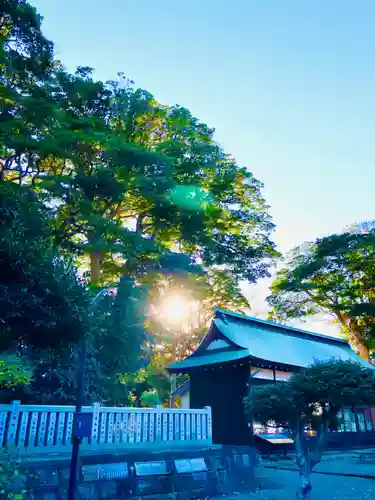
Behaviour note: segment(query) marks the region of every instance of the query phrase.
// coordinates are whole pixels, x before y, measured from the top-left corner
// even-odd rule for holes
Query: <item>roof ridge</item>
[[[227,315],[232,316],[236,318],[269,326],[286,330],[288,330],[292,333],[296,333],[301,334],[305,336],[313,337],[324,340],[336,342],[347,345],[349,345],[347,340],[335,337],[305,330],[287,325],[284,324],[266,320],[259,318],[238,313],[221,309],[215,309],[215,318],[223,314],[223,315]]]

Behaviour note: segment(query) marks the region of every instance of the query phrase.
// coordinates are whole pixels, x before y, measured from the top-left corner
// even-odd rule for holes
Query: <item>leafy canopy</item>
[[[369,352],[374,348],[375,330],[375,228],[367,224],[367,230],[334,234],[303,245],[294,249],[286,263],[286,266],[279,271],[272,286],[272,293],[267,299],[273,310],[273,315],[282,320],[293,318],[302,318],[322,312],[330,312],[340,324],[352,344],[365,358],[369,358]]]
[[[88,367],[90,378],[88,393],[105,401],[123,401],[124,373],[138,368],[136,358],[149,359],[152,343],[145,333],[137,307],[143,301],[137,295],[146,281],[151,288],[150,299],[162,294],[166,286],[191,287],[194,300],[201,303],[197,325],[177,345],[178,356],[191,351],[199,340],[213,306],[244,310],[248,305],[239,288],[240,280],[254,281],[268,275],[269,267],[277,253],[271,238],[273,227],[262,192],[262,185],[247,169],[240,166],[214,141],[214,130],[194,117],[185,107],[161,105],[148,91],[136,87],[122,75],[115,81],[97,81],[92,69],[82,66],[72,74],[53,58],[53,44],[42,35],[40,15],[24,0],[3,0],[0,18],[0,163],[1,201],[5,216],[0,224],[1,256],[4,271],[0,311],[4,317],[2,347],[15,349],[34,362],[41,360],[28,389],[30,398],[53,397],[67,402],[74,390],[75,341],[89,328],[86,307],[90,297],[84,285],[90,284],[90,288],[117,284],[122,276],[132,278],[131,286],[122,281],[118,295],[106,301],[94,329]],[[172,274],[165,271],[173,259],[189,261],[189,279],[181,279],[180,263],[175,262]],[[159,340],[165,347],[165,361],[173,349],[161,334]],[[121,311],[118,302],[122,296],[127,306]],[[81,282],[72,263],[81,267]],[[36,380],[42,389],[36,392]],[[14,241],[10,237],[15,226]]]
[[[0,349],[3,351],[16,346],[32,346],[40,348],[56,347],[78,340],[85,331],[85,311],[88,298],[83,285],[69,261],[59,256],[53,246],[53,234],[50,217],[48,210],[28,187],[20,187],[13,183],[0,183],[0,208],[2,216],[0,222],[0,265],[2,270],[0,280],[0,300],[1,336]]]

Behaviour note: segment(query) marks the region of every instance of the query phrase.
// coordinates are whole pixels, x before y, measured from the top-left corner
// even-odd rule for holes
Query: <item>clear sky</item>
[[[233,154],[239,164],[247,166],[265,185],[264,192],[277,227],[275,238],[282,252],[307,239],[339,230],[351,222],[375,218],[375,0],[146,0],[31,0],[44,17],[44,32],[56,45],[57,56],[71,70],[80,65],[94,67],[100,79],[111,79],[120,71],[153,94],[161,103],[186,105],[197,117],[216,128],[216,137],[226,151]]]

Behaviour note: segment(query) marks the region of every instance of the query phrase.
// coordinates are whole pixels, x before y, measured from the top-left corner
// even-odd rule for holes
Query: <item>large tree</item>
[[[375,374],[374,370],[352,362],[330,361],[318,363],[292,376],[289,381],[250,388],[249,394],[245,402],[249,418],[265,424],[273,423],[277,427],[284,427],[290,431],[294,440],[296,451],[296,462],[301,480],[297,498],[308,499],[312,488],[311,481],[311,473],[315,465],[320,462],[327,441],[329,429],[337,426],[336,416],[344,406],[369,405],[375,405]],[[316,430],[317,436],[313,441],[309,440],[305,432],[307,427],[311,427]]]
[[[334,234],[303,245],[294,249],[286,263],[286,266],[279,271],[272,286],[272,293],[267,300],[273,309],[273,315],[280,319],[303,318],[323,312],[332,314],[353,346],[363,358],[368,359],[375,345],[375,231],[372,224],[362,225],[365,229],[349,231],[341,234]]]
[[[91,280],[98,284],[122,273],[137,275],[144,273],[155,258],[166,250],[187,252],[208,266],[217,265],[226,266],[235,280],[244,279],[252,281],[267,275],[270,262],[276,253],[269,236],[273,228],[261,191],[262,185],[246,170],[237,166],[234,160],[224,153],[213,139],[213,131],[196,119],[185,108],[160,106],[148,92],[135,88],[129,83],[96,81],[90,68],[80,68],[74,76],[61,69],[56,70],[49,84],[51,96],[58,110],[41,144],[39,160],[29,172],[34,184],[56,200],[57,225],[62,244],[70,251],[74,250],[83,257],[89,258]]]
[[[1,9],[0,141],[1,181],[15,183],[27,187],[42,196],[51,216],[54,244],[60,254],[54,265],[64,266],[68,257],[81,267],[84,278],[93,288],[117,283],[121,276],[133,277],[137,286],[152,272],[161,276],[152,286],[162,289],[164,281],[162,260],[173,252],[188,256],[195,263],[202,264],[207,276],[191,279],[214,293],[205,293],[201,324],[208,322],[207,308],[212,306],[243,307],[246,303],[239,290],[239,280],[244,279],[253,282],[266,275],[276,252],[270,237],[273,227],[262,192],[262,185],[248,170],[237,165],[234,159],[223,151],[214,140],[214,130],[201,122],[182,106],[161,106],[149,92],[137,88],[122,76],[117,81],[99,82],[90,68],[80,67],[73,75],[53,59],[53,45],[42,35],[40,15],[24,0],[4,0]],[[68,352],[62,361],[54,361],[57,370],[70,371],[72,353]],[[187,353],[199,337],[194,334],[182,349]]]
[[[94,81],[90,68],[79,68],[74,76],[61,69],[56,72],[51,87],[60,111],[59,127],[52,130],[50,135],[51,145],[50,156],[44,157],[36,174],[35,185],[56,200],[56,226],[61,245],[69,252],[74,252],[83,260],[88,259],[89,277],[92,284],[100,285],[117,278],[122,274],[132,275],[145,254],[153,257],[157,250],[153,240],[140,237],[139,232],[131,230],[127,225],[130,216],[124,213],[123,208],[132,204],[129,200],[130,195],[156,200],[163,195],[168,185],[168,161],[164,156],[133,142],[120,130],[116,120],[117,87],[115,83]]]

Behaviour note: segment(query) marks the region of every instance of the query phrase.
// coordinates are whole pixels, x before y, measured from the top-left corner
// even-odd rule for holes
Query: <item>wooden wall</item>
[[[248,365],[231,367],[200,370],[190,374],[190,404],[192,408],[203,408],[209,405],[212,410],[213,444],[241,445],[251,444],[252,437],[244,411],[243,399],[247,392],[247,384],[249,376],[249,369]]]

